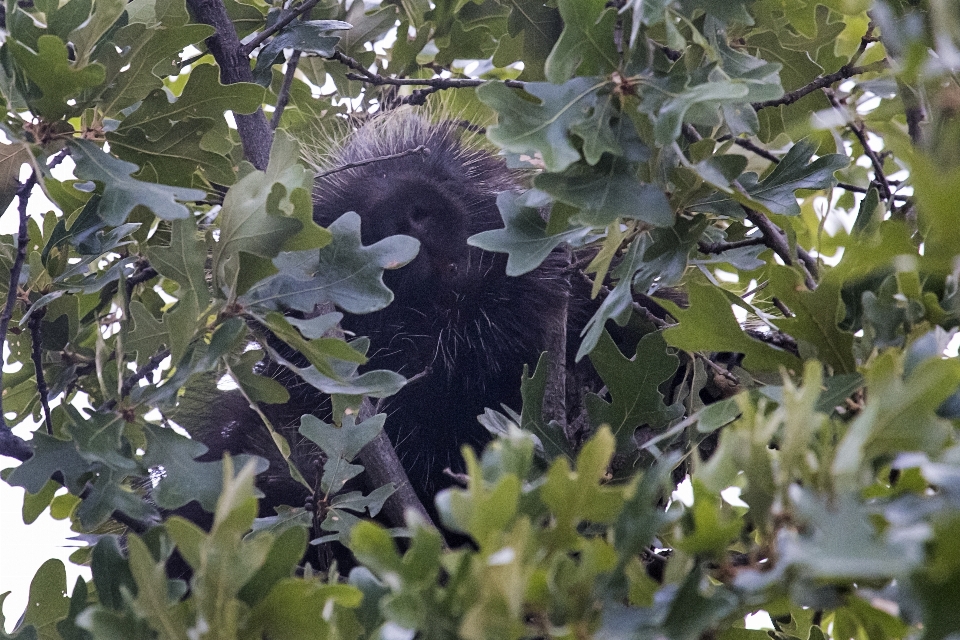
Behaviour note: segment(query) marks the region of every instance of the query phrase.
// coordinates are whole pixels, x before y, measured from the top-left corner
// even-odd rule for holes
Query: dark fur
[[[444,470],[464,471],[460,449],[464,444],[480,449],[491,437],[476,419],[486,407],[499,409],[502,403],[519,410],[519,382],[523,364],[534,364],[559,321],[566,285],[558,259],[552,259],[535,271],[519,277],[505,276],[506,256],[467,246],[468,236],[503,226],[495,200],[500,191],[518,188],[514,175],[493,155],[461,143],[457,126],[433,123],[405,114],[362,129],[331,162],[336,166],[404,152],[422,145],[430,152],[379,161],[322,178],[316,183],[314,217],[323,226],[350,210],[360,215],[363,244],[371,244],[390,235],[403,234],[415,237],[421,244],[419,255],[407,266],[384,275],[396,298],[386,309],[366,315],[346,316],[342,328],[371,339],[369,368],[390,369],[409,377],[425,374],[385,402],[386,430],[418,494],[429,504],[435,492],[451,483]]]
[[[385,272],[385,281],[396,297],[384,310],[364,315],[346,315],[341,324],[345,331],[370,338],[368,369],[390,369],[415,380],[380,405],[388,416],[385,428],[418,496],[432,512],[434,494],[454,482],[444,469],[463,473],[462,445],[479,451],[492,437],[476,418],[488,407],[520,409],[519,381],[524,364],[534,365],[561,322],[567,283],[559,255],[553,256],[539,269],[517,278],[505,275],[506,256],[469,247],[468,236],[503,226],[496,203],[498,193],[519,187],[516,177],[496,156],[461,141],[456,125],[434,123],[406,113],[380,118],[358,130],[338,152],[324,161],[331,168],[402,153],[423,145],[429,152],[373,162],[360,167],[336,172],[316,181],[314,218],[324,226],[351,210],[361,217],[362,244],[369,245],[391,235],[406,234],[420,240],[420,252],[408,266]],[[211,404],[211,392],[197,394],[192,404],[189,390],[176,419],[211,448],[205,459],[217,459],[224,453],[256,453],[272,461],[270,470],[258,483],[266,495],[260,512],[267,516],[277,504],[302,505],[308,496],[303,487],[292,481],[258,417],[237,393],[222,394]],[[273,425],[290,438],[299,467],[306,472],[318,454],[295,434],[303,413],[330,420],[330,400],[284,368],[269,361],[261,364],[261,373],[275,377],[287,387],[291,397],[285,405],[262,405]]]

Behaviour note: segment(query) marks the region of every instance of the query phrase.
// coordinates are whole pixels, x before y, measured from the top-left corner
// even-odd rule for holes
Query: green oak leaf
[[[677,283],[685,272],[690,256],[706,224],[706,220],[688,220],[680,217],[674,227],[657,229],[640,235],[627,248],[620,263],[610,274],[618,282],[604,299],[595,313],[586,324],[582,332],[583,339],[576,357],[577,362],[592,350],[600,338],[607,320],[612,319],[623,327],[630,317],[634,291],[647,295],[651,293],[659,286],[671,286]]]
[[[518,79],[525,81],[541,81],[545,79],[544,68],[547,57],[550,53],[564,26],[559,10],[544,3],[530,3],[522,5],[513,1],[510,5],[510,13],[507,19],[507,32],[500,37],[497,49],[493,55],[493,64],[501,69],[517,61],[524,61],[524,67]]]
[[[224,461],[200,462],[195,460],[207,452],[207,446],[197,441],[180,435],[168,428],[145,424],[144,432],[147,442],[144,464],[151,468],[162,467],[163,473],[151,493],[151,498],[163,509],[176,509],[195,499],[208,512],[214,511],[222,486]],[[250,460],[255,460],[254,473],[265,472],[269,464],[265,459],[244,455],[233,458],[235,464],[243,466]]]
[[[190,118],[178,123],[155,140],[149,139],[141,128],[122,128],[106,135],[112,152],[121,158],[145,168],[149,167],[169,185],[184,186],[191,185],[198,170],[208,181],[221,185],[229,185],[235,181],[233,164],[228,157],[203,148],[203,137],[214,125],[214,121],[206,118]]]
[[[540,441],[547,460],[552,460],[560,456],[564,456],[571,460],[574,458],[574,452],[561,426],[554,420],[547,422],[543,413],[543,403],[548,381],[549,374],[552,368],[550,353],[544,352],[540,357],[532,376],[529,371],[529,366],[525,364],[521,379],[521,387],[522,409],[519,422],[521,429],[533,433]]]
[[[266,172],[256,171],[250,172],[230,188],[226,195],[219,215],[220,235],[214,246],[212,258],[215,282],[221,289],[235,289],[240,267],[240,252],[267,258],[274,258],[291,238],[305,227],[295,213],[305,208],[309,211],[309,197],[299,199],[295,197],[299,189],[309,195],[313,180],[309,172],[299,164],[296,143],[285,134],[279,131],[275,137]]]
[[[292,640],[304,640],[309,637],[335,637],[344,626],[333,627],[336,617],[330,619],[316,615],[316,611],[322,611],[327,608],[336,611],[355,609],[366,596],[356,587],[346,584],[331,584],[284,577],[265,597],[256,602],[249,614],[249,621],[244,630],[257,638],[286,638]],[[249,584],[255,584],[256,580],[252,579]]]
[[[816,190],[829,189],[838,183],[833,173],[849,165],[849,158],[842,154],[828,154],[810,162],[817,148],[816,142],[807,137],[796,143],[781,160],[767,177],[758,182],[755,174],[747,173],[740,176],[739,181],[747,196],[731,188],[715,172],[708,175],[701,171],[700,176],[724,192],[703,200],[692,206],[695,210],[708,211],[728,215],[736,211],[733,201],[768,214],[796,216],[802,213],[794,192],[798,190]]]
[[[178,283],[182,287],[190,289],[197,293],[201,306],[205,306],[207,286],[204,268],[207,256],[206,243],[199,234],[194,220],[176,220],[171,223],[170,242],[168,246],[150,245],[147,250],[147,256],[150,263],[161,275]]]
[[[85,489],[85,497],[80,503],[75,514],[84,528],[93,529],[108,521],[113,513],[119,511],[139,520],[157,517],[156,509],[138,493],[129,490],[124,484],[124,473],[112,471],[109,472],[100,472],[92,482]]]
[[[359,455],[361,450],[381,432],[386,418],[386,414],[378,414],[358,424],[346,416],[341,427],[328,424],[308,414],[302,417],[299,433],[319,446],[327,456],[321,479],[321,491],[335,493],[341,491],[346,483],[362,471],[362,466],[349,464]]]
[[[660,106],[656,114],[654,129],[656,141],[659,145],[667,146],[679,137],[682,124],[685,120],[700,121],[705,117],[688,118],[688,113],[696,109],[695,114],[714,114],[722,105],[746,102],[750,91],[746,84],[738,81],[720,78],[711,78],[709,81],[687,87],[670,95]]]
[[[76,163],[75,174],[79,179],[97,181],[104,186],[98,212],[102,220],[109,225],[117,226],[123,223],[135,206],[142,205],[150,209],[160,218],[170,220],[189,217],[189,209],[177,201],[196,201],[205,199],[206,193],[199,190],[144,182],[131,178],[131,174],[138,169],[137,165],[126,162],[104,152],[95,144],[87,140],[72,139],[68,142],[72,157]]]
[[[637,219],[658,227],[671,226],[674,220],[674,213],[664,192],[655,185],[642,182],[637,178],[638,165],[621,158],[605,157],[595,168],[579,163],[568,168],[561,173],[541,173],[535,177],[533,184],[558,200],[581,210],[573,218],[582,224],[597,227],[605,227],[620,218]]]
[[[254,484],[255,466],[253,462],[248,463],[234,475],[234,466],[228,458],[224,463],[223,490],[217,503],[212,527],[209,534],[182,518],[171,518],[166,524],[168,532],[194,570],[191,595],[199,615],[221,634],[236,637],[239,631],[236,612],[241,605],[238,595],[244,586],[264,564],[274,541],[274,535],[266,532],[253,536],[246,536],[257,513],[256,490]]]
[[[555,84],[563,83],[576,74],[583,76],[597,76],[606,74],[618,68],[619,57],[613,40],[608,36],[612,31],[617,18],[616,9],[607,6],[606,0],[560,0],[557,4],[564,23],[564,29],[545,63],[545,73],[547,80]]]
[[[685,14],[689,15],[699,9],[710,15],[715,17],[726,23],[738,22],[744,25],[749,26],[754,24],[753,18],[746,9],[746,5],[752,4],[752,0],[681,0],[681,6]]]
[[[383,270],[401,267],[411,261],[417,254],[419,243],[410,236],[391,236],[369,246],[361,245],[360,218],[356,213],[348,212],[327,227],[333,236],[333,242],[318,251],[283,252],[273,260],[280,273],[256,284],[244,295],[246,304],[259,304],[274,309],[283,307],[311,312],[316,306],[325,302],[332,302],[349,313],[367,313],[383,308],[393,300],[393,294],[383,282]]]
[[[271,358],[293,372],[307,383],[324,393],[350,395],[366,395],[374,397],[386,397],[395,393],[407,382],[401,375],[389,370],[373,370],[357,375],[358,364],[345,361],[331,361],[336,376],[331,377],[322,373],[315,366],[300,367],[286,359],[277,351],[267,346],[267,351]]]
[[[190,19],[183,0],[160,0],[152,1],[136,0],[125,5],[131,23],[117,30],[114,42],[117,47],[107,47],[98,52],[98,60],[107,67],[107,86],[100,98],[100,108],[106,116],[113,117],[122,110],[144,99],[150,92],[163,86],[162,78],[179,74],[179,54],[186,47],[200,42],[214,32],[213,27],[203,24],[188,24]]]
[[[229,110],[238,113],[247,114],[255,112],[260,107],[264,97],[263,87],[249,83],[219,84],[218,69],[209,65],[201,65],[192,71],[183,92],[175,101],[171,102],[166,92],[159,88],[152,92],[135,112],[125,119],[117,131],[124,133],[133,128],[141,129],[148,138],[156,140],[163,136],[178,122],[193,118],[202,118],[210,121],[210,126],[217,120],[222,119],[224,111]]]
[[[737,538],[744,525],[743,520],[732,513],[733,509],[723,501],[719,493],[710,490],[701,480],[693,479],[694,504],[689,509],[689,516],[693,524],[693,532],[676,541],[675,546],[683,551],[692,555],[721,558],[727,550],[728,544]]]
[[[599,99],[597,92],[608,84],[601,78],[577,77],[561,85],[546,83],[528,83],[525,87],[526,92],[540,100],[539,104],[520,98],[515,91],[498,82],[477,87],[477,98],[498,112],[498,123],[488,128],[487,135],[492,142],[507,151],[520,154],[539,155],[548,171],[562,171],[581,158],[569,134],[573,126],[591,121]]]
[[[130,596],[130,604],[135,610],[152,628],[164,630],[164,635],[171,638],[188,638],[188,620],[178,612],[177,606],[179,599],[168,589],[165,559],[157,560],[141,538],[131,533],[126,540],[127,553],[129,561],[129,570],[136,583],[136,590],[127,592]]]
[[[55,35],[65,42],[73,41],[69,34],[90,18],[94,4],[92,0],[70,0],[64,3],[41,0],[31,5],[39,11],[43,12],[48,33]]]
[[[133,327],[125,336],[123,344],[125,350],[128,354],[137,353],[136,360],[138,364],[143,364],[152,356],[159,351],[161,346],[170,343],[169,332],[166,326],[162,321],[158,321],[142,302],[138,300],[132,300],[129,305]]]
[[[291,22],[274,36],[267,45],[259,49],[256,65],[253,72],[256,83],[267,87],[271,79],[271,68],[285,49],[293,49],[327,58],[333,55],[341,36],[330,34],[334,31],[351,29],[350,23],[337,20],[310,20]]]
[[[39,568],[30,583],[29,597],[23,617],[22,624],[32,626],[40,638],[55,638],[60,636],[56,630],[56,624],[67,616],[71,601],[66,595],[67,584],[65,567],[62,561],[55,558],[47,559]],[[6,634],[4,629],[0,634]],[[30,638],[25,633],[23,637]]]
[[[238,594],[239,598],[251,607],[261,603],[268,594],[272,593],[274,586],[293,575],[304,556],[308,540],[307,531],[310,521],[304,522],[296,516],[302,516],[305,512],[301,510],[289,510],[289,514],[297,513],[293,517],[285,518],[281,515],[276,516],[284,528],[269,528],[270,532],[275,534],[275,540],[263,565]],[[258,526],[266,519],[258,517],[254,525],[254,531],[259,531]],[[309,623],[299,629],[315,628]]]
[[[596,394],[587,394],[585,401],[591,424],[597,427],[603,424],[608,425],[616,438],[617,453],[630,454],[636,451],[636,442],[633,437],[637,428],[644,425],[659,429],[683,413],[682,405],[667,406],[658,388],[660,384],[672,377],[678,368],[679,359],[668,352],[663,337],[658,333],[647,334],[638,343],[635,357],[628,358],[622,354],[608,333],[604,332],[590,356],[591,363],[607,386],[611,400],[609,403]]]
[[[117,21],[126,8],[127,3],[123,0],[97,0],[93,5],[93,13],[70,33],[68,40],[74,44],[75,56],[74,64],[77,68],[86,66],[89,62],[95,46],[100,39]],[[75,0],[67,5],[77,3]]]
[[[54,473],[60,472],[68,489],[77,496],[82,489],[85,479],[90,470],[90,463],[80,456],[75,443],[71,440],[62,440],[48,435],[42,431],[35,431],[31,440],[34,450],[33,457],[16,467],[6,480],[11,486],[23,487],[27,492],[35,494],[40,492]]]
[[[33,159],[26,145],[18,144],[0,144],[0,211],[5,211],[15,196],[19,184],[18,180],[22,164]]]
[[[299,428],[299,433],[319,446],[324,453],[331,457],[336,457],[348,461],[352,461],[359,455],[360,451],[381,432],[386,418],[386,414],[378,414],[358,424],[353,423],[351,419],[346,419],[342,427],[328,424],[311,415],[304,415]]]
[[[75,444],[80,455],[91,463],[98,463],[111,469],[121,475],[131,475],[137,472],[140,468],[136,461],[124,452],[123,437],[125,422],[118,412],[97,412],[85,414],[71,405],[65,407],[69,419],[65,427]]]
[[[76,67],[71,62],[66,44],[54,35],[43,35],[38,38],[36,53],[18,41],[10,41],[12,54],[23,71],[26,78],[36,87],[36,91],[28,91],[26,98],[35,114],[47,120],[56,120],[79,109],[81,105],[70,105],[67,101],[78,97],[84,90],[101,85],[105,79],[105,69],[99,63]]]
[[[837,447],[831,469],[839,486],[857,487],[862,473],[873,468],[876,462],[905,451],[920,451],[930,453],[940,450],[952,436],[953,428],[950,422],[939,417],[937,412],[943,402],[955,392],[960,382],[960,363],[955,359],[940,359],[939,354],[916,365],[904,379],[901,375],[898,351],[886,350],[874,360],[866,372],[866,388],[870,390],[871,400],[852,422]]]
[[[831,367],[836,374],[853,373],[857,370],[854,356],[854,335],[837,327],[845,308],[841,300],[839,282],[833,277],[825,277],[814,292],[809,292],[803,285],[803,279],[797,271],[789,267],[777,265],[769,265],[769,292],[780,300],[794,313],[793,317],[772,320],[776,326],[789,335],[814,347],[818,359]]]
[[[730,302],[724,292],[710,285],[690,284],[690,308],[682,309],[667,301],[660,302],[679,321],[679,326],[671,327],[664,331],[664,337],[669,344],[689,352],[706,351],[726,351],[745,354],[744,367],[750,370],[777,371],[781,366],[794,371],[801,371],[800,360],[791,354],[749,337],[741,328],[730,307]]]
[[[924,558],[924,538],[914,535],[903,535],[896,537],[877,531],[874,512],[857,497],[848,493],[827,497],[795,484],[789,486],[790,499],[800,531],[791,528],[783,531],[778,541],[783,565],[814,579],[847,579],[852,580],[889,579],[894,576],[906,577]]]
[[[533,270],[562,242],[576,240],[586,235],[589,231],[581,227],[554,234],[547,234],[547,225],[537,208],[525,206],[526,197],[506,190],[497,197],[497,204],[505,226],[501,229],[490,230],[471,236],[468,240],[468,244],[489,251],[508,253],[506,272],[508,276],[518,276]]]

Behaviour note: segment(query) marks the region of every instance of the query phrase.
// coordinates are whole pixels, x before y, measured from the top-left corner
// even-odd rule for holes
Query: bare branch
[[[288,9],[281,13],[281,17],[271,26],[265,29],[244,45],[241,46],[241,50],[246,57],[268,38],[281,30],[298,17],[308,12],[319,3],[319,0],[308,0],[294,9]]]
[[[770,107],[791,104],[812,92],[828,87],[835,83],[857,75],[884,70],[890,66],[885,59],[860,67],[845,65],[836,72],[817,78],[812,82],[797,89],[786,93],[781,98],[752,104],[753,108],[757,111]]]
[[[736,241],[726,242],[707,243],[702,241],[698,242],[698,248],[701,253],[708,254],[719,254],[729,250],[752,246],[763,245],[767,244],[763,236],[757,236]]]
[[[48,397],[49,392],[42,366],[41,328],[42,320],[46,312],[46,307],[35,310],[30,316],[28,323],[31,339],[31,356],[34,366],[37,390],[39,394],[47,435],[53,435],[53,428]]]
[[[788,265],[795,264],[785,233],[763,214],[747,207],[743,207],[748,219],[759,228],[767,245]],[[812,291],[816,289],[816,283],[808,260],[813,262],[814,268],[817,264],[807,252],[807,260],[801,258],[801,266],[804,272],[805,285]],[[744,193],[742,186],[734,181],[733,186]],[[799,258],[802,248],[797,246]]]
[[[381,430],[377,436],[360,451],[359,458],[372,487],[377,487],[392,483],[396,490],[387,500],[384,505],[384,511],[389,521],[398,526],[404,526],[406,521],[405,514],[409,509],[416,512],[423,521],[435,526],[426,509],[417,496],[397,455],[385,431]],[[377,412],[369,398],[364,398],[356,421],[361,422],[371,417]]]
[[[270,124],[271,128],[275,130],[279,124],[284,110],[288,103],[290,95],[290,91],[301,55],[301,50],[294,50],[288,61],[283,83],[277,97],[276,106]]]
[[[345,164],[326,171],[321,172],[315,175],[316,179],[324,178],[332,174],[378,162],[396,159],[411,155],[422,155],[426,156],[430,154],[430,149],[424,145],[420,145],[416,147],[402,152],[372,158]]]
[[[125,379],[121,386],[119,398],[112,399],[104,403],[97,411],[108,411],[112,410],[117,406],[118,402],[128,396],[139,381],[154,371],[170,353],[169,349],[163,348],[155,354],[142,366],[133,374]]]
[[[8,330],[18,298],[20,276],[26,258],[29,239],[27,206],[32,188],[37,182],[36,172],[32,172],[29,178],[18,187],[16,194],[18,201],[19,227],[17,239],[17,252],[10,270],[6,303],[0,317],[0,346],[5,343]],[[2,405],[2,395],[0,395],[0,424],[3,428],[0,432],[0,438],[5,439],[4,435],[11,434],[5,420]],[[4,388],[2,382],[2,367],[0,367],[0,389]],[[16,450],[15,445],[12,451]]]
[[[240,44],[236,32],[221,0],[186,0],[197,21],[213,26],[216,32],[206,40],[207,46],[220,67],[222,84],[232,84],[238,82],[254,82],[248,55]],[[273,136],[261,107],[251,115],[234,114],[246,158],[259,170],[266,170]],[[297,16],[292,14],[290,21]]]
[[[866,129],[862,123],[852,121],[848,123],[848,127],[858,139],[863,149],[865,154],[871,162],[874,170],[874,181],[878,186],[882,198],[886,201],[890,200],[893,192],[887,179],[883,167],[883,162],[875,151],[869,146],[866,134]],[[834,92],[829,89],[824,89],[823,91],[833,107],[842,114],[846,114],[846,111]]]

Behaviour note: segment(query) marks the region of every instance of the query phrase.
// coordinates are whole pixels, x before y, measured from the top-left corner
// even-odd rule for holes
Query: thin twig
[[[47,433],[49,435],[54,434],[48,397],[49,392],[43,371],[42,354],[42,337],[41,328],[42,320],[46,313],[46,307],[35,310],[27,321],[32,343],[31,356],[34,366],[37,390],[39,394]]]
[[[717,142],[731,141],[735,144],[754,153],[759,156],[774,163],[778,164],[781,160],[777,156],[747,139],[735,137],[728,134],[718,138]],[[869,189],[851,184],[842,182],[838,182],[836,187],[849,191],[860,193],[866,193]],[[893,195],[895,199],[906,200],[904,196]]]
[[[109,411],[114,409],[117,405],[119,401],[127,397],[132,391],[135,385],[142,379],[153,372],[162,362],[166,358],[170,355],[170,349],[163,348],[155,354],[142,366],[133,374],[125,379],[121,386],[119,398],[112,399],[104,403],[97,411]]]
[[[319,0],[308,0],[297,8],[288,10],[282,13],[281,17],[271,26],[267,28],[241,47],[242,52],[247,56],[252,52],[270,36],[280,31],[299,16],[308,12],[319,3]]]
[[[763,214],[747,207],[743,207],[747,217],[754,225],[759,228],[765,240],[765,244],[770,248],[789,266],[795,263],[787,241],[786,234]],[[805,285],[812,291],[816,289],[816,283],[806,261],[801,259],[801,267],[804,272]],[[746,191],[735,180],[732,185],[745,195]]]
[[[412,155],[416,155],[420,154],[426,156],[430,155],[430,150],[424,145],[420,145],[415,148],[396,153],[344,164],[329,170],[315,174],[316,179],[324,178],[332,174],[378,162],[396,159]]]
[[[785,93],[781,98],[762,102],[752,103],[752,107],[757,111],[770,107],[792,104],[808,94],[854,76],[883,70],[889,67],[889,63],[885,59],[860,67],[845,65],[834,73],[819,77],[810,83],[795,90]]]
[[[6,303],[0,317],[0,347],[5,343],[8,330],[18,298],[20,274],[26,258],[29,239],[27,206],[32,188],[37,182],[36,172],[32,172],[29,178],[18,187],[16,194],[18,201],[19,227],[17,242],[17,253],[11,266]],[[9,428],[6,424],[2,407],[2,393],[0,393],[0,423],[5,431],[9,432]],[[0,390],[3,390],[2,377],[2,366],[0,366]]]
[[[866,155],[872,164],[874,171],[874,182],[878,185],[882,198],[886,201],[890,200],[893,192],[887,180],[883,167],[883,162],[875,151],[869,145],[866,135],[865,126],[856,122],[852,121],[848,123],[848,127],[858,139]],[[846,114],[845,110],[834,92],[829,89],[822,90],[836,111],[842,114]]]
[[[367,72],[365,73],[345,73],[347,79],[365,82],[377,86],[387,85],[392,86],[421,86],[430,87],[436,90],[454,88],[463,88],[476,87],[490,82],[490,80],[475,78],[446,78],[440,77],[420,79],[414,78],[393,78]],[[527,84],[521,81],[513,80],[505,80],[501,83],[510,88],[524,88]]]
[[[294,50],[291,56],[287,62],[287,66],[283,82],[280,90],[278,94],[275,110],[270,123],[271,128],[275,130],[279,124],[283,112],[289,101],[290,92],[301,54],[301,50]]]
[[[735,241],[727,242],[706,243],[702,241],[698,242],[698,248],[701,253],[708,254],[719,254],[729,250],[767,244],[762,236],[757,236]]]

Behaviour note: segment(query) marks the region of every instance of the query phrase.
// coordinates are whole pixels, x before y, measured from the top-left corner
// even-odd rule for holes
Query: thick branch
[[[221,0],[186,0],[197,21],[213,26],[217,32],[206,40],[206,44],[220,67],[222,83],[254,82],[248,56],[241,45]],[[234,114],[244,151],[245,158],[260,170],[266,170],[273,136],[261,107],[251,115]]]
[[[359,458],[372,487],[377,487],[392,483],[396,489],[383,506],[389,522],[397,526],[406,526],[405,512],[409,510],[415,511],[423,521],[432,525],[434,524],[426,509],[417,496],[385,431],[381,431],[377,437],[360,451]],[[376,410],[373,404],[367,397],[363,399],[357,421],[361,422],[374,415]]]

